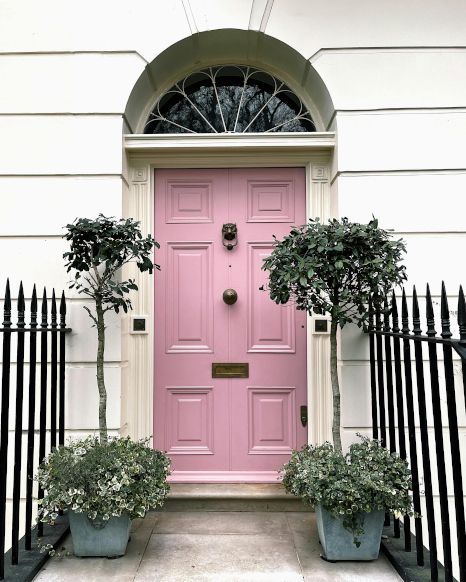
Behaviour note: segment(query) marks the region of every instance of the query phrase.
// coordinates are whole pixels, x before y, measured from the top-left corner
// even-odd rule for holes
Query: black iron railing
[[[441,579],[449,582],[453,580],[453,563],[457,565],[460,582],[466,581],[466,540],[464,506],[464,491],[458,421],[457,389],[460,383],[466,397],[466,307],[463,289],[459,290],[457,320],[459,328],[459,338],[452,338],[450,315],[446,290],[442,283],[440,310],[440,335],[437,334],[433,302],[428,284],[426,289],[425,334],[421,328],[421,315],[417,293],[414,287],[410,320],[405,290],[401,296],[401,330],[397,300],[394,293],[381,309],[371,310],[369,330],[371,401],[373,437],[378,439],[393,452],[398,452],[402,458],[408,458],[412,473],[414,510],[421,515],[421,499],[423,494],[425,503],[425,519],[404,517],[402,529],[397,518],[393,523],[393,538],[404,538],[404,552],[411,552],[412,532],[414,525],[416,565],[424,566],[426,554],[429,558],[430,579],[434,581]],[[451,470],[451,476],[456,526],[457,551],[453,556],[450,519],[449,486],[447,475]],[[438,485],[438,496],[434,496],[432,477],[432,464],[435,463]],[[461,362],[462,378],[455,378],[454,353]],[[438,537],[441,532],[443,555],[442,565],[438,563]],[[447,417],[443,419],[441,405],[443,390],[445,394]],[[442,348],[443,362],[438,360],[438,350]],[[438,503],[440,519],[436,518],[435,503]],[[424,547],[424,539],[427,534],[429,552]],[[429,438],[429,425],[433,427],[433,438]],[[428,398],[433,410],[428,413]]]
[[[11,549],[8,553],[8,563],[14,566],[20,562],[20,545],[27,552],[32,550],[33,531],[37,537],[43,536],[43,524],[39,523],[36,529],[33,523],[33,478],[35,470],[36,436],[38,432],[38,459],[42,459],[47,455],[46,437],[49,432],[51,449],[64,443],[65,429],[65,333],[70,330],[66,327],[66,301],[63,293],[58,306],[54,290],[50,302],[44,289],[39,312],[35,285],[32,294],[29,311],[30,321],[26,324],[26,303],[21,282],[17,299],[17,320],[15,325],[12,320],[12,300],[8,280],[4,297],[3,318],[0,334],[2,340],[0,438],[0,579],[4,579],[6,562],[5,545],[7,527],[11,532]],[[13,480],[11,522],[6,520],[7,482]],[[21,489],[26,492],[24,528],[20,528]],[[26,472],[22,471],[23,445],[23,433],[26,437]],[[12,348],[16,342],[16,374],[12,376]],[[25,350],[29,354],[27,386],[25,390]],[[15,425],[13,443],[8,442],[11,422]],[[13,446],[13,466],[8,465],[8,449]],[[27,409],[27,429],[23,431],[23,413]],[[39,376],[39,402],[36,403],[37,376]],[[15,398],[14,409],[9,399],[13,391]],[[39,425],[35,423],[37,404],[39,412]],[[24,539],[20,541],[20,529],[25,530]],[[43,498],[43,491],[38,488],[38,499]],[[46,424],[49,409],[49,430]],[[40,349],[38,361],[38,345]],[[50,339],[50,351],[48,345]]]

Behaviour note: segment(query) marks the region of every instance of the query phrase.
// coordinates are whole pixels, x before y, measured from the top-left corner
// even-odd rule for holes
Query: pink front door
[[[300,420],[300,407],[307,405],[306,372],[306,316],[291,306],[276,306],[259,287],[266,282],[266,274],[261,269],[262,260],[270,252],[274,235],[279,239],[289,232],[291,226],[305,223],[305,174],[302,168],[257,169],[173,170],[155,170],[155,237],[162,245],[156,256],[162,270],[156,277],[155,308],[155,357],[154,442],[156,447],[167,451],[172,460],[173,480],[197,482],[276,481],[277,472],[288,459],[292,450],[306,443],[307,429]],[[214,363],[240,363],[249,365],[249,378],[213,378]],[[230,250],[223,245],[222,226],[227,223],[237,224],[237,246]],[[223,301],[223,291],[234,288],[239,299],[232,306]]]

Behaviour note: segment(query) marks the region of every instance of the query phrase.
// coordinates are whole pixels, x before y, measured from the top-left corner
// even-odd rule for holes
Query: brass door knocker
[[[227,250],[232,250],[238,244],[237,237],[237,228],[236,224],[232,223],[225,223],[222,227],[222,232],[223,244]]]

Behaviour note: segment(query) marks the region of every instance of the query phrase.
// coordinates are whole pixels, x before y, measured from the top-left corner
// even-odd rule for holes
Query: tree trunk
[[[338,375],[337,360],[337,331],[338,325],[336,321],[332,320],[330,332],[330,372],[333,397],[333,424],[332,431],[334,447],[336,451],[342,451],[340,431],[340,391]]]
[[[104,362],[105,340],[105,334],[104,313],[101,301],[96,300],[97,330],[98,339],[97,362],[97,382],[99,393],[99,427],[100,441],[104,443],[108,441],[107,424],[106,414],[107,404],[107,395],[104,377]]]

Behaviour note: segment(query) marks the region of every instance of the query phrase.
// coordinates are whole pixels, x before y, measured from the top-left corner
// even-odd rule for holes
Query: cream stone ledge
[[[192,151],[198,148],[204,150],[210,147],[216,150],[237,148],[251,150],[259,149],[269,151],[280,149],[308,152],[312,150],[332,150],[335,145],[335,132],[292,133],[282,132],[281,133],[241,134],[236,133],[226,134],[178,134],[175,141],[172,135],[125,135],[124,142],[126,151],[131,154],[139,152],[144,153],[155,151],[187,150]]]

